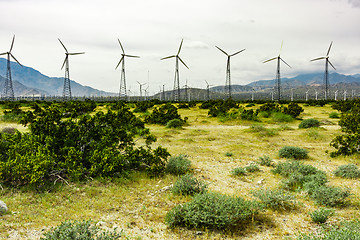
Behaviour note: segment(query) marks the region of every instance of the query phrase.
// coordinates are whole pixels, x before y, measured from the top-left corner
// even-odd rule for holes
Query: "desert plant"
[[[169,121],[175,119],[180,119],[181,121],[181,116],[179,115],[178,110],[176,107],[169,103],[166,104],[158,108],[155,108],[151,114],[145,117],[145,122],[149,123],[166,125]]]
[[[187,159],[185,155],[181,155],[181,154],[179,155],[170,157],[170,158],[167,163],[165,169],[168,173],[176,175],[183,175],[189,172],[190,170],[191,165],[191,161],[188,159]]]
[[[309,194],[311,199],[313,199],[317,204],[326,206],[331,207],[335,207],[342,206],[346,203],[347,199],[350,195],[350,191],[348,190],[344,190],[339,187],[330,186],[324,185],[313,184],[310,191],[309,185],[306,185]]]
[[[122,238],[122,233],[117,233],[115,230],[111,231],[103,231],[89,220],[90,221],[67,221],[63,222],[58,226],[52,229],[44,234],[45,237],[40,239],[47,240],[104,240],[113,240]]]
[[[340,177],[346,178],[350,178],[354,179],[356,178],[360,178],[360,171],[358,167],[354,164],[347,164],[349,165],[344,165],[340,166],[334,171],[334,175]]]
[[[191,201],[175,207],[166,214],[165,221],[169,228],[184,227],[191,229],[228,229],[230,230],[236,228],[242,227],[247,223],[251,222],[252,219],[258,215],[261,210],[261,208],[257,202],[245,200],[239,197],[233,197],[217,193],[206,193],[195,195]]]
[[[359,240],[360,238],[360,223],[359,219],[354,221],[347,221],[343,222],[338,226],[334,225],[329,227],[330,228],[322,228],[320,232],[321,233],[301,234],[296,238],[299,240],[353,240]]]
[[[301,122],[298,127],[301,128],[307,128],[318,127],[320,126],[320,122],[318,120],[311,118],[310,119],[306,119]]]
[[[296,103],[292,102],[286,107],[283,107],[282,110],[283,113],[286,114],[290,115],[294,118],[298,117],[301,113],[302,111],[303,113],[304,109]]]
[[[273,112],[271,115],[272,119],[276,122],[290,122],[294,121],[294,119],[291,115],[280,112]]]
[[[232,157],[233,155],[233,153],[231,152],[226,152],[225,155],[227,157]]]
[[[328,218],[334,214],[334,210],[332,209],[324,208],[320,208],[310,213],[310,216],[313,222],[316,223],[325,223],[328,219]]]
[[[297,203],[296,202],[295,197],[289,193],[283,190],[270,190],[260,189],[262,190],[254,191],[252,194],[260,200],[265,206],[265,207],[270,208],[274,210],[288,210],[293,209],[295,208]]]
[[[274,164],[272,160],[269,156],[265,155],[261,157],[260,156],[258,162],[261,166],[265,166],[272,167],[274,166]]]
[[[340,114],[337,112],[332,112],[329,114],[329,118],[336,118],[334,119],[340,118]]]
[[[166,128],[182,128],[183,124],[184,126],[184,121],[180,119],[174,119],[170,120],[168,123],[167,121]]]
[[[187,174],[181,177],[176,181],[171,189],[172,193],[180,195],[194,195],[199,193],[203,193],[207,191],[207,184],[206,184],[202,181],[197,179],[196,177],[191,174]]]
[[[303,159],[308,157],[308,150],[297,147],[291,146],[285,146],[279,150],[279,157],[281,157],[291,159]]]
[[[246,175],[246,169],[241,167],[239,167],[234,169],[231,171],[231,174],[234,176],[242,176]]]
[[[246,171],[247,172],[256,172],[260,171],[260,170],[259,166],[255,163],[250,163],[250,164],[244,167],[244,168]]]

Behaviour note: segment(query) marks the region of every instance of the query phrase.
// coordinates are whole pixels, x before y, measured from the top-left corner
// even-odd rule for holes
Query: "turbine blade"
[[[68,52],[68,51],[65,46],[59,38],[58,39],[65,50],[67,54]]]
[[[327,60],[329,64],[333,67],[334,70],[336,70],[336,69],[333,65],[329,60]]]
[[[14,60],[21,66],[23,67],[23,65],[19,63],[19,61],[15,58],[13,54],[9,53]]]
[[[226,55],[229,56],[226,52],[217,46],[214,46]]]
[[[316,58],[309,61],[315,61],[323,59],[326,59],[326,57],[318,57],[320,58]]]
[[[208,82],[205,80],[206,84],[209,86]]]
[[[275,57],[271,59],[269,59],[263,62],[264,63],[277,59],[279,57]]]
[[[173,55],[171,56],[166,57],[159,59],[162,60],[172,58],[177,56]]]
[[[129,55],[125,55],[123,56],[129,57],[140,58],[140,56]]]
[[[185,67],[189,69],[188,67],[180,57],[177,58],[183,63]]]
[[[283,44],[283,39],[281,45],[281,46],[279,54],[279,56],[282,50]]]
[[[68,55],[74,55],[85,54],[85,52],[81,52],[77,53],[68,53]]]
[[[287,63],[280,57],[281,61],[285,63],[288,67],[293,68]]]
[[[179,55],[179,53],[180,53],[183,42],[183,38],[180,44],[180,45],[177,55]]]
[[[11,45],[9,52],[10,53],[13,47],[15,38],[15,36],[14,34]]]
[[[116,66],[115,69],[116,70],[122,61],[123,61],[124,57],[123,55],[120,60]]]
[[[0,55],[4,55],[8,54],[6,51],[5,53],[1,53]]]
[[[125,54],[124,48],[123,47],[119,39],[118,40],[118,41],[122,50],[123,54]]]
[[[61,68],[62,70],[65,64],[68,60],[68,56],[67,54],[65,58],[62,66]]]
[[[243,52],[245,49],[241,50],[229,56],[234,56],[238,54],[239,53]]]
[[[332,41],[327,52],[326,56],[328,56],[331,48],[332,46],[333,41]]]

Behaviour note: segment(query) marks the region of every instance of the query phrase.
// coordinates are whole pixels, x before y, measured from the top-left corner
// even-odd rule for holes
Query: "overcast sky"
[[[206,88],[205,80],[214,85],[225,85],[226,56],[215,48],[215,44],[230,54],[245,48],[246,50],[231,59],[232,84],[246,84],[256,80],[275,79],[276,61],[263,64],[262,62],[279,54],[281,42],[284,41],[281,56],[292,68],[282,65],[281,70],[282,77],[293,77],[299,74],[324,71],[324,61],[310,62],[310,59],[326,55],[330,42],[334,41],[330,54],[330,59],[337,69],[337,73],[348,74],[360,73],[360,0],[171,0],[101,0],[0,0],[0,52],[8,51],[14,33],[16,37],[13,53],[22,64],[33,68],[50,77],[64,77],[64,71],[60,69],[65,56],[64,50],[57,39],[60,38],[70,52],[87,52],[83,55],[70,56],[70,78],[84,85],[111,92],[119,92],[120,69],[114,70],[121,56],[121,50],[116,38],[121,40],[127,54],[140,56],[141,58],[126,59],[126,83],[133,93],[139,94],[138,82],[144,83],[150,81],[150,93],[158,92],[161,85],[166,84],[165,89],[173,89],[175,59],[160,60],[160,58],[176,54],[183,37],[184,41],[180,56],[190,69],[180,66],[180,85],[184,86],[187,79],[189,87]]]

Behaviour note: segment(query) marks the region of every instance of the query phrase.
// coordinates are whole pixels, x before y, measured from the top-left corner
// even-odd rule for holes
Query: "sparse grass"
[[[182,175],[188,173],[190,170],[191,165],[191,161],[188,159],[187,159],[185,155],[180,155],[182,154],[175,156],[174,156],[170,158],[166,166],[166,172],[176,175]]]
[[[328,219],[329,217],[333,215],[335,211],[332,209],[324,208],[320,208],[310,213],[310,216],[313,222],[316,223],[325,223]]]
[[[263,155],[265,156],[259,157],[259,160],[258,161],[261,166],[265,166],[272,167],[274,166],[273,160],[267,155]]]
[[[274,210],[288,210],[295,209],[297,204],[295,197],[290,193],[286,191],[280,189],[278,190],[262,189],[253,192],[253,195],[259,199],[265,206],[265,207],[270,208]]]
[[[285,146],[279,150],[279,157],[281,157],[289,159],[304,159],[308,157],[308,153],[309,151],[305,149],[303,149],[299,147],[289,146]]]
[[[196,177],[191,174],[186,174],[178,179],[174,184],[171,190],[174,194],[185,195],[194,195],[199,193],[203,193],[207,191],[207,184],[202,181],[197,179]]]
[[[353,179],[360,178],[360,169],[354,164],[347,164],[349,165],[344,165],[340,166],[334,171],[334,175],[340,177],[344,178],[348,178]]]

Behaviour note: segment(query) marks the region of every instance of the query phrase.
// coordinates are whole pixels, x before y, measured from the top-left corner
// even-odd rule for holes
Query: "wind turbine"
[[[142,86],[146,84],[146,83],[141,84],[141,83],[137,81],[137,82],[139,85],[140,96],[140,100],[142,100]]]
[[[253,102],[254,100],[255,95],[256,91],[256,88],[257,82],[255,82],[254,87],[252,89],[252,95],[251,98]]]
[[[211,85],[205,80],[205,81],[207,85],[207,89],[206,87],[207,91],[207,101],[211,100],[210,99],[210,88],[209,87],[213,85]]]
[[[65,76],[64,80],[63,97],[65,99],[70,99],[72,98],[70,82],[69,71],[69,55],[75,55],[84,54],[84,52],[74,53],[69,53],[65,46],[60,39],[58,39],[61,44],[65,50],[65,54],[66,56],[61,69],[63,69],[65,65]]]
[[[119,39],[118,40],[118,41],[122,51],[122,56],[119,61],[115,68],[115,70],[119,67],[120,63],[122,63],[121,72],[121,76],[119,92],[119,98],[121,98],[126,99],[127,95],[126,87],[125,70],[125,57],[128,57],[139,58],[139,56],[128,55],[126,54],[125,53],[124,49]]]
[[[15,37],[15,35],[14,34],[10,49],[8,52],[2,53],[0,55],[7,55],[7,70],[5,83],[4,92],[4,97],[7,99],[13,100],[14,98],[14,94],[12,82],[10,59],[12,58],[13,59],[21,66],[22,66],[19,62],[14,56],[11,52],[13,48]]]
[[[189,69],[188,67],[180,57],[179,55],[180,53],[183,42],[183,40],[182,38],[180,45],[180,46],[176,55],[174,55],[166,57],[159,59],[162,60],[167,59],[175,57],[176,60],[175,69],[174,87],[173,92],[173,100],[175,101],[179,101],[180,99],[180,91],[179,74],[179,59],[183,65],[187,68]]]
[[[289,67],[291,68],[291,66],[282,59],[281,56],[280,56],[283,44],[283,42],[282,42],[279,55],[278,56],[267,60],[262,63],[264,63],[269,62],[273,60],[277,59],[277,63],[276,80],[275,85],[277,93],[277,100],[280,101],[281,99],[281,85],[280,68],[280,60],[284,63]]]
[[[306,100],[307,102],[308,100],[308,92],[311,90],[309,89],[305,92],[306,98],[305,96]]]
[[[217,46],[214,46],[218,49],[226,55],[227,55],[227,59],[226,76],[225,91],[227,94],[229,99],[230,97],[231,99],[231,80],[230,63],[230,59],[231,57],[236,55],[244,51],[246,49],[243,49],[230,55],[223,50]]]
[[[328,64],[330,64],[333,69],[336,70],[336,69],[333,65],[329,60],[329,55],[331,47],[333,42],[332,41],[328,49],[326,56],[317,58],[310,60],[311,61],[315,61],[325,59],[325,71],[324,76],[325,94],[325,100],[327,100],[327,96],[329,96],[329,86],[328,69]]]

